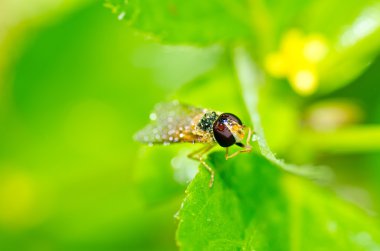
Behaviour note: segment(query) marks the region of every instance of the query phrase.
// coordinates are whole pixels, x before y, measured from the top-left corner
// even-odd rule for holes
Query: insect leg
[[[252,147],[250,145],[250,141],[252,137],[252,132],[251,128],[248,128],[248,135],[246,141],[246,145],[250,147]]]
[[[195,157],[196,155],[201,156],[211,149],[214,145],[208,144],[203,147],[189,154],[188,157],[192,159],[198,160],[200,158]]]
[[[229,158],[228,153],[228,147],[224,148],[226,149],[225,156],[226,160]]]
[[[247,152],[251,152],[252,148],[250,144],[250,140],[252,136],[252,133],[251,128],[248,128],[248,134],[246,142],[246,145],[244,145],[244,148],[230,155],[228,155],[228,147],[226,148],[226,152],[225,156],[226,160],[227,160],[236,156],[241,153]]]
[[[204,160],[203,157],[203,155],[207,153],[215,145],[211,144],[213,145],[207,145],[189,154],[188,157],[192,159],[200,162],[207,170],[210,174],[211,177],[210,178],[209,187],[211,188],[213,184],[215,174],[213,169],[209,166],[207,164]]]
[[[202,165],[207,169],[210,174],[210,178],[209,185],[210,188],[213,186],[215,173],[213,169],[209,166],[208,166],[206,162],[200,158],[199,160]]]

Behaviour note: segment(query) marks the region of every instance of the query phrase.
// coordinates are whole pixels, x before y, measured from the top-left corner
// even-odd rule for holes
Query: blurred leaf
[[[286,164],[276,158],[267,145],[260,123],[260,117],[257,113],[258,98],[257,94],[262,80],[260,71],[253,63],[246,52],[242,49],[237,49],[235,54],[234,61],[238,77],[243,93],[244,99],[258,138],[258,146],[263,155],[257,155],[243,154],[230,161],[225,161],[222,154],[211,154],[211,166],[217,173],[213,189],[208,188],[209,173],[202,168],[200,172],[187,189],[187,194],[179,214],[180,223],[177,233],[177,242],[183,250],[327,250],[372,250],[380,248],[380,232],[377,227],[377,222],[372,218],[353,206],[342,201],[326,189],[317,186],[310,181],[285,171],[311,176],[318,173],[310,173],[305,169]]]
[[[268,63],[267,70],[277,77],[284,77],[288,79],[295,91],[303,95],[308,95],[317,91],[328,92],[347,84],[364,70],[374,58],[380,48],[380,4],[373,1],[346,1],[343,7],[339,1],[265,1],[212,1],[186,2],[173,0],[159,1],[137,1],[108,0],[105,4],[117,13],[119,18],[128,20],[131,26],[164,42],[178,44],[205,44],[216,43],[227,44],[241,42],[251,46],[253,54],[257,57],[258,61]],[[289,35],[294,30],[301,34],[295,38]],[[339,13],[335,9],[343,9]],[[280,64],[284,69],[278,69]]]
[[[247,1],[237,1],[229,0],[221,1],[217,0],[207,1],[181,1],[175,0],[153,1],[155,0],[147,1],[132,0],[128,1],[118,0],[108,0],[105,6],[111,7],[112,11],[118,14],[119,19],[125,19],[129,21],[131,25],[141,31],[151,34],[160,40],[171,43],[179,43],[208,44],[218,42],[226,42],[239,39],[243,37],[250,38],[249,16],[248,13],[249,10]]]
[[[280,23],[276,20],[274,26],[280,25],[282,29],[277,29],[276,36],[281,37],[276,42],[277,49],[271,48],[276,52],[268,55],[266,61],[268,72],[277,77],[286,77],[296,91],[302,94],[311,94],[317,90],[323,93],[330,92],[347,84],[363,72],[374,59],[378,53],[380,48],[380,4],[376,1],[346,1],[343,7],[340,1],[314,1],[300,5],[299,12],[295,13],[293,17]],[[308,78],[298,76],[305,71],[311,75],[310,85],[305,84]],[[309,93],[304,91],[305,86],[310,88]],[[337,8],[342,11],[336,12]]]
[[[329,250],[378,250],[380,246],[380,233],[375,220],[351,205],[340,200],[336,196],[308,181],[282,171],[276,166],[261,156],[250,154],[241,155],[229,161],[225,161],[222,154],[215,153],[210,156],[210,165],[217,170],[214,186],[210,189],[208,187],[209,173],[201,167],[200,171],[189,187],[179,215],[180,222],[177,234],[178,243],[183,250]]]
[[[324,91],[330,91],[336,89],[348,83],[358,76],[374,60],[380,49],[380,3],[371,1],[352,1],[357,3],[351,3],[344,8],[351,11],[346,15],[336,16],[335,12],[331,14],[331,18],[334,18],[334,22],[330,22],[326,25],[327,29],[331,29],[331,24],[342,24],[334,29],[334,33],[329,36],[332,43],[331,53],[324,62],[320,65],[321,79],[324,83]],[[333,9],[333,7],[328,8]]]
[[[244,103],[241,98],[239,87],[230,62],[226,60],[222,60],[214,69],[200,76],[186,85],[185,85],[174,95],[174,99],[178,99],[185,103],[192,104],[201,107],[203,107],[225,112],[230,112],[239,116],[239,117],[244,123],[249,124],[249,118],[244,107]]]
[[[172,180],[171,168],[161,169],[154,166],[156,173],[161,172],[155,183],[149,184],[149,179],[141,178],[136,186],[135,174],[143,170],[136,163],[138,144],[132,140],[132,136],[145,121],[153,104],[164,98],[168,85],[164,87],[157,85],[154,69],[144,66],[153,61],[156,65],[167,58],[168,49],[158,45],[152,45],[124,29],[98,2],[85,8],[70,12],[58,22],[33,30],[33,39],[27,40],[21,46],[13,44],[13,49],[22,52],[7,73],[10,77],[0,89],[6,98],[2,100],[7,103],[5,116],[1,116],[0,131],[0,171],[10,168],[12,174],[18,170],[27,177],[23,179],[10,179],[5,175],[0,175],[7,182],[1,182],[0,189],[4,209],[14,214],[13,219],[0,210],[0,250],[175,250],[174,234],[176,226],[173,217],[181,201],[176,197],[182,188]],[[186,68],[198,60],[200,53],[193,54],[194,50],[183,50],[170,51],[171,58],[177,56],[177,60],[170,65],[161,64],[160,70],[176,65],[176,70]],[[143,49],[148,47],[150,53],[136,62]],[[5,222],[25,221],[18,229]],[[177,86],[183,83],[192,74],[187,74],[185,79],[176,79]],[[205,64],[200,64],[197,70],[201,72]],[[75,39],[66,36],[69,30]],[[139,185],[143,183],[148,185],[142,189]],[[183,62],[177,55],[185,56]]]
[[[181,146],[179,145],[170,145],[172,146],[142,147],[137,157],[137,161],[133,176],[134,180],[137,184],[137,188],[148,205],[155,205],[166,202],[176,196],[181,195],[184,188],[175,179],[175,170],[172,163],[175,155]],[[191,163],[196,164],[196,162],[189,160]]]

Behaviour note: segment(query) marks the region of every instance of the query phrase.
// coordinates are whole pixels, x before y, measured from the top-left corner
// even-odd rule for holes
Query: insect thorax
[[[213,125],[216,120],[217,120],[218,116],[216,113],[217,112],[209,112],[205,113],[199,122],[197,126],[200,129],[207,132],[212,132],[213,129]]]

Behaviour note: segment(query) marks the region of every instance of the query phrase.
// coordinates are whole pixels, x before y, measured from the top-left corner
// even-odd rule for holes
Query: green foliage
[[[159,40],[164,42],[188,44],[208,44],[218,42],[224,43],[238,39],[243,37],[247,39],[250,37],[250,30],[249,17],[246,15],[240,15],[248,9],[248,2],[240,0],[240,1],[229,0],[223,1],[214,0],[210,1],[171,1],[173,0],[157,1],[152,0],[148,1],[133,0],[126,2],[122,0],[107,1],[107,3],[114,11],[118,13],[120,19],[127,19],[133,27],[152,35]]]
[[[223,154],[215,153],[210,156],[210,164],[217,172],[214,187],[210,190],[207,185],[209,178],[209,174],[202,166],[199,173],[186,190],[186,196],[179,214],[179,227],[177,233],[177,241],[182,250],[376,250],[380,248],[380,233],[377,222],[360,210],[349,204],[342,201],[326,189],[299,177],[282,171],[275,165],[262,156],[257,154],[243,155],[225,162]]]
[[[2,6],[4,22],[0,24],[0,250],[177,250],[176,243],[185,250],[379,250],[380,176],[379,138],[380,126],[379,84],[380,6],[378,1],[296,0],[241,0],[181,1],[106,0],[106,4],[116,15],[110,14],[98,1],[46,0],[6,0]],[[185,187],[198,168],[198,163],[187,158],[187,154],[201,146],[186,145],[141,147],[131,136],[147,123],[150,111],[156,103],[174,99],[196,106],[234,113],[255,131],[254,151],[226,161],[221,152],[211,153],[207,160],[217,173],[214,188],[208,189],[209,174],[202,166],[184,194]]]
[[[190,103],[203,104],[205,93],[213,93],[213,97],[208,97],[206,104],[216,107],[220,97],[229,97],[235,101],[226,100],[218,106],[233,108],[243,101],[257,136],[257,150],[260,154],[240,156],[227,162],[218,154],[212,154],[210,162],[218,174],[213,189],[207,189],[208,173],[202,169],[187,189],[187,194],[179,214],[179,227],[177,233],[177,242],[183,250],[378,250],[380,234],[377,228],[378,223],[364,212],[343,201],[332,192],[300,176],[323,177],[323,172],[311,173],[309,169],[286,164],[276,158],[267,145],[263,130],[269,130],[269,143],[279,151],[287,152],[289,135],[297,136],[297,129],[297,103],[278,87],[279,82],[268,76],[287,78],[294,90],[302,95],[329,92],[347,84],[367,67],[366,62],[373,60],[380,45],[380,4],[370,1],[348,1],[338,15],[336,10],[342,8],[339,1],[195,1],[190,2],[176,1],[128,1],[108,0],[107,5],[123,19],[128,20],[131,26],[165,43],[202,45],[214,43],[224,46],[227,57],[213,72],[194,81],[176,94],[181,100]],[[354,149],[373,149],[378,146],[369,139],[377,136],[378,128],[353,129],[324,135],[305,132],[307,141],[302,143],[308,150],[311,144],[316,153],[321,147],[326,150],[343,149],[349,140],[354,146],[358,138],[364,142]],[[242,99],[235,98],[238,87],[242,92]],[[276,98],[283,101],[285,96],[291,102],[277,102]],[[307,78],[297,79],[298,73]],[[304,156],[311,154],[304,150]],[[265,83],[272,86],[264,88]]]
[[[179,214],[179,227],[177,233],[177,242],[183,250],[363,250],[376,250],[380,248],[380,233],[377,227],[378,223],[364,212],[343,201],[332,192],[300,176],[319,176],[305,168],[285,164],[276,158],[268,146],[264,134],[264,128],[272,128],[269,133],[270,143],[285,150],[289,145],[287,135],[297,135],[297,107],[296,102],[277,102],[274,93],[285,92],[276,87],[280,83],[269,76],[287,78],[294,90],[303,95],[329,92],[347,84],[367,67],[364,61],[373,61],[380,46],[380,5],[371,1],[347,1],[340,15],[335,10],[342,8],[339,1],[217,1],[127,1],[109,0],[106,4],[119,14],[119,19],[126,19],[132,27],[165,43],[203,45],[217,43],[225,48],[226,58],[213,72],[201,77],[177,93],[178,98],[189,103],[203,104],[205,93],[213,93],[213,97],[208,97],[206,104],[216,107],[220,97],[229,97],[235,100],[236,90],[241,89],[243,98],[239,101],[225,101],[220,106],[233,107],[242,100],[258,137],[257,149],[260,154],[240,156],[230,161],[223,160],[220,154],[213,154],[210,161],[217,174],[214,187],[210,190],[206,185],[210,175],[202,169],[187,189],[187,194]],[[325,149],[336,149],[348,142],[338,133],[332,133],[329,143],[320,134],[307,136],[315,149],[319,148],[318,139],[325,143]],[[353,131],[345,133],[356,139],[366,135],[361,146],[377,147],[369,142],[369,137],[377,137],[377,127],[371,131],[367,129],[358,134]],[[297,80],[298,73],[304,74],[308,77]],[[280,133],[275,134],[282,118]],[[285,95],[281,94],[277,97],[282,101]],[[280,111],[271,117],[272,110]],[[273,86],[263,88],[266,83]]]
[[[131,26],[160,41],[172,44],[183,44],[202,45],[214,43],[218,43],[228,47],[232,45],[241,44],[251,47],[258,63],[263,63],[270,52],[283,49],[287,42],[285,38],[288,31],[298,28],[301,32],[301,36],[290,42],[295,46],[300,45],[298,50],[302,50],[302,44],[301,40],[310,35],[317,35],[326,48],[325,58],[315,66],[309,66],[307,62],[300,62],[297,58],[298,52],[293,52],[292,59],[286,57],[285,61],[296,61],[292,67],[298,67],[318,72],[317,80],[321,82],[319,91],[324,92],[331,91],[348,83],[362,72],[367,66],[366,62],[374,61],[374,56],[380,47],[380,4],[375,1],[346,1],[343,8],[340,1],[244,1],[220,0],[206,1],[193,1],[189,2],[173,0],[158,1],[122,0],[106,0],[106,6],[110,7],[122,19],[128,20]],[[292,81],[291,73],[285,75]],[[336,13],[336,9],[343,9],[340,13]]]

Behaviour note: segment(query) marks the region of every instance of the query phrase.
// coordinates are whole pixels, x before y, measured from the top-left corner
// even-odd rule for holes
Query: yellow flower
[[[318,88],[319,81],[317,64],[320,62],[326,57],[328,50],[327,42],[323,36],[317,34],[305,35],[298,30],[293,29],[287,32],[283,37],[281,41],[279,51],[267,55],[265,62],[265,67],[268,72],[275,77],[282,78],[287,78],[294,90],[301,95],[309,95],[314,93]]]

